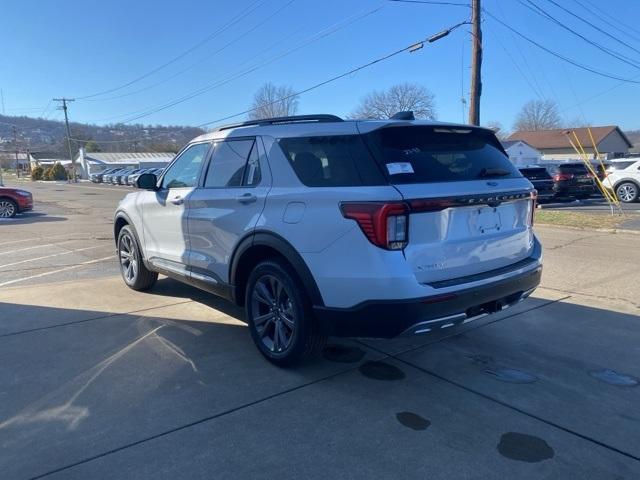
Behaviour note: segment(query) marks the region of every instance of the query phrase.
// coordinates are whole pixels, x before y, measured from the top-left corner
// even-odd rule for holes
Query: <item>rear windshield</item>
[[[386,180],[367,149],[360,135],[341,135],[337,136],[326,136],[283,138],[278,141],[280,145],[301,182],[307,186],[314,187],[353,186],[369,186],[386,184]]]
[[[502,150],[494,134],[483,130],[469,129],[455,129],[432,126],[403,126],[383,128],[365,135],[372,152],[391,182],[395,184],[465,181],[492,178],[517,178],[522,176]]]
[[[521,168],[520,171],[522,175],[529,179],[533,180],[550,179],[551,177],[547,170],[541,166],[537,168]]]
[[[621,161],[613,162],[608,168],[612,169],[613,170],[623,170],[633,165],[638,160],[633,160],[635,161]]]
[[[558,170],[564,173],[581,174],[588,174],[589,172],[584,164],[564,164],[558,166]]]

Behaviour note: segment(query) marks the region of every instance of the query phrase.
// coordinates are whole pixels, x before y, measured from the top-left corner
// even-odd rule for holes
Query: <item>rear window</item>
[[[558,171],[565,173],[569,173],[582,175],[590,173],[589,172],[584,164],[563,164],[558,166]]]
[[[608,168],[612,170],[623,170],[633,165],[638,160],[633,160],[635,161],[617,161],[612,163]]]
[[[307,186],[314,187],[351,186],[369,186],[386,184],[385,178],[368,151],[360,135],[342,135],[340,136],[326,136],[283,138],[278,141],[280,145],[301,182]]]
[[[461,128],[457,129],[429,126],[403,126],[383,128],[365,135],[368,144],[376,159],[391,182],[397,184],[465,181],[492,178],[517,178],[522,176],[501,149],[496,138],[492,133],[481,130]]]
[[[547,170],[542,167],[537,168],[523,168],[519,169],[522,175],[529,179],[534,180],[550,179],[551,177]]]

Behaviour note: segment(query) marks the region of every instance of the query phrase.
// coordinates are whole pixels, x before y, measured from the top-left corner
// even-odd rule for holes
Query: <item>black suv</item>
[[[534,166],[520,167],[519,168],[520,173],[531,182],[537,191],[537,197],[539,201],[551,199],[555,195],[554,188],[554,181],[548,171],[544,166]]]
[[[566,163],[556,164],[547,166],[547,169],[551,176],[554,182],[553,188],[555,197],[568,198],[584,199],[588,198],[597,191],[593,176],[582,162],[568,162]]]

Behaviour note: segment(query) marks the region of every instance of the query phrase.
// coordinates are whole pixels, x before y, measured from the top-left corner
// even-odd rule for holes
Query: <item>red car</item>
[[[33,198],[31,193],[27,191],[19,189],[0,186],[0,218],[9,218],[14,217],[17,213],[21,213],[33,209]]]

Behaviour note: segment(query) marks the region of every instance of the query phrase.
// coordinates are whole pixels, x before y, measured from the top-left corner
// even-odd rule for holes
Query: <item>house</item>
[[[503,147],[507,153],[512,163],[517,166],[524,166],[539,163],[542,156],[541,152],[530,145],[526,142],[521,140],[506,140],[501,142]]]
[[[595,158],[596,154],[589,133],[590,129],[598,151],[603,159],[610,159],[623,157],[633,145],[618,126],[599,126],[597,127],[587,127],[564,129],[529,131],[518,131],[509,136],[508,141],[521,141],[526,143],[542,153],[542,160],[576,160],[581,159],[571,144],[571,140],[576,143],[573,131],[577,135],[579,143],[582,148],[590,158]]]
[[[0,154],[0,168],[7,170],[16,170],[16,156],[15,152],[6,151],[2,151]],[[18,153],[18,158],[17,162],[19,166],[20,171],[25,174],[29,174],[29,161],[27,153]]]
[[[86,152],[84,148],[80,148],[76,161],[76,170],[80,178],[88,178],[90,174],[100,172],[108,168],[121,167],[146,168],[164,167],[174,158],[175,154],[171,152]]]

